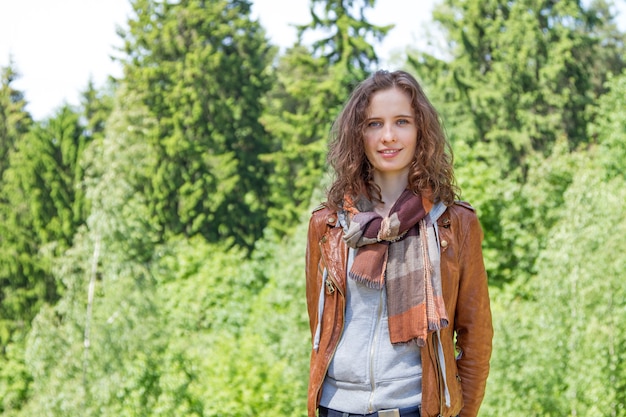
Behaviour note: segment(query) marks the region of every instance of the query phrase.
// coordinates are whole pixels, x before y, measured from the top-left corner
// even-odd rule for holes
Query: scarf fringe
[[[371,289],[375,289],[380,290],[385,286],[384,280],[375,280],[370,277],[363,275],[358,274],[351,271],[347,274],[349,278],[361,284],[362,284]]]

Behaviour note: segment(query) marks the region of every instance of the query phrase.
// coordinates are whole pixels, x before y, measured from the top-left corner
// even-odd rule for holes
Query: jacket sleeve
[[[463,394],[464,406],[460,413],[460,417],[476,417],[484,396],[492,348],[493,331],[487,277],[484,265],[482,250],[483,233],[478,219],[473,211],[461,209],[462,213],[462,226],[463,234],[460,255],[460,280],[455,319],[456,342],[459,353],[457,357],[457,363]]]
[[[321,256],[319,243],[323,232],[324,225],[320,219],[324,218],[315,211],[309,221],[308,235],[306,253],[306,269],[305,273],[306,277],[306,297],[311,335],[311,340],[313,340],[318,319],[317,315],[321,281],[318,277],[318,272]]]

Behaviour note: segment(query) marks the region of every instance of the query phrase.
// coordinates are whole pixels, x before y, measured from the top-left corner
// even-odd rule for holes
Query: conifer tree
[[[43,302],[54,302],[58,297],[60,289],[50,275],[48,257],[54,257],[70,246],[76,229],[86,218],[84,194],[79,187],[83,175],[80,160],[85,144],[77,114],[65,106],[57,115],[42,124],[34,126],[31,131],[19,140],[9,158],[9,168],[5,171],[0,208],[0,222],[2,229],[2,239],[0,243],[0,267],[2,317],[29,322]]]
[[[298,38],[300,43],[306,31],[322,31],[322,38],[313,42],[312,48],[317,57],[322,57],[329,65],[341,64],[344,69],[359,79],[373,69],[378,60],[374,47],[375,42],[381,41],[393,25],[381,26],[374,25],[368,22],[365,17],[365,11],[375,6],[377,0],[312,0],[310,10],[312,21],[308,24],[298,26]]]
[[[93,80],[89,80],[87,85],[81,94],[81,105],[83,122],[85,125],[85,134],[92,138],[103,137],[107,120],[111,113],[113,105],[114,87],[114,83],[110,82],[101,90],[97,89]]]
[[[545,158],[555,159],[591,142],[587,129],[597,97],[605,91],[604,83],[610,73],[619,73],[625,65],[624,34],[616,29],[608,3],[598,1],[587,9],[578,1],[517,0],[513,1],[445,0],[433,15],[447,40],[448,49],[439,58],[426,54],[411,55],[411,66],[426,83],[434,101],[438,103],[457,156],[457,173],[466,197],[476,205],[486,230],[487,264],[493,282],[504,283],[520,277],[525,279],[533,274],[535,258],[546,242],[547,232],[555,220],[547,209],[559,204],[560,198],[572,179],[570,170],[544,173],[539,183],[530,181],[546,168]],[[542,208],[539,201],[544,201],[548,204]]]
[[[251,248],[267,223],[268,188],[267,181],[270,166],[258,157],[269,151],[269,138],[259,121],[262,109],[261,99],[270,87],[267,73],[272,57],[263,29],[250,16],[251,2],[238,0],[161,2],[153,0],[133,1],[134,16],[128,22],[129,28],[122,33],[125,42],[123,62],[125,91],[138,97],[151,119],[156,120],[144,137],[157,156],[143,191],[150,210],[150,220],[161,229],[161,240],[173,235],[195,236],[200,235],[213,242],[219,242],[233,236],[236,245]]]
[[[77,228],[84,223],[86,216],[86,206],[84,192],[81,187],[83,174],[80,162],[86,143],[78,114],[65,106],[53,117],[44,122],[33,125],[29,132],[18,138],[8,158],[8,167],[4,173],[0,198],[0,364],[0,394],[5,399],[0,406],[0,411],[20,408],[28,393],[30,375],[26,369],[23,354],[24,344],[32,320],[44,305],[56,303],[62,293],[63,287],[52,274],[51,263],[71,245]]]
[[[14,89],[12,84],[19,76],[12,63],[8,66],[0,69],[0,176],[0,183],[4,171],[7,167],[9,154],[15,143],[28,129],[32,122],[30,115],[25,110],[26,103],[24,95],[21,91]]]
[[[19,289],[10,285],[8,273],[10,264],[15,266],[18,261],[7,257],[0,254],[0,272],[0,290],[0,414],[10,416],[13,411],[19,409],[26,400],[31,379],[28,373],[23,356],[23,347],[26,331],[28,327],[28,317],[19,315],[16,311],[25,306],[18,303],[24,300],[19,297],[11,298],[10,294],[14,294]],[[23,93],[12,86],[13,82],[18,78],[18,74],[11,62],[7,68],[0,68],[1,75],[0,94],[0,207],[8,209],[8,194],[3,177],[6,170],[9,166],[9,159],[14,151],[16,143],[20,142],[32,124],[31,116],[25,109],[26,104]],[[0,251],[4,251],[11,246],[10,239],[7,233],[7,227],[0,214]]]
[[[276,81],[268,99],[264,120],[265,127],[272,134],[273,144],[272,153],[265,157],[273,163],[274,173],[270,178],[272,193],[271,219],[273,228],[284,234],[298,220],[303,210],[308,208],[313,191],[321,182],[326,171],[325,159],[327,142],[331,125],[352,88],[369,74],[379,64],[373,45],[382,39],[392,26],[376,26],[366,20],[364,12],[375,5],[375,1],[366,0],[314,0],[310,5],[311,23],[298,26],[298,43],[281,57],[275,72]],[[320,36],[309,46],[304,46],[303,41],[305,35]]]
[[[626,64],[624,57],[624,34],[618,31],[606,3],[597,3],[587,10],[579,1],[569,0],[556,2],[543,0],[491,1],[492,2],[447,0],[434,12],[434,17],[443,29],[450,49],[445,52],[452,58],[448,63],[438,62],[438,72],[434,73],[446,102],[455,101],[462,103],[469,111],[454,115],[449,111],[448,120],[453,126],[466,120],[467,131],[455,133],[470,145],[481,143],[495,147],[502,155],[504,175],[524,166],[526,157],[535,152],[548,156],[558,138],[564,138],[570,150],[587,141],[586,128],[589,118],[585,111],[604,90],[603,85],[609,73],[619,73]],[[432,64],[431,57],[423,55],[421,60],[413,60],[415,70],[425,77]],[[603,62],[598,62],[598,54],[604,57]]]

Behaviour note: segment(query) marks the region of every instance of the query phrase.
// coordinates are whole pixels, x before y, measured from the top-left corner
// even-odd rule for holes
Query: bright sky
[[[116,33],[116,26],[124,26],[131,9],[129,0],[0,0],[0,67],[7,67],[10,56],[21,76],[13,85],[25,93],[29,112],[38,120],[49,116],[64,103],[78,104],[79,92],[85,88],[90,78],[100,87],[109,75],[121,75],[120,67],[109,58],[115,54],[114,46],[121,46],[120,38]],[[415,40],[423,25],[430,17],[433,0],[421,0],[407,9],[406,0],[378,0],[379,5],[368,18],[375,24],[396,24],[383,45],[377,49],[381,58],[386,59],[392,49],[401,49]],[[267,31],[272,43],[284,47],[292,45],[295,39],[295,30],[289,24],[300,24],[309,22],[309,0],[253,0],[254,11]]]
[[[131,9],[129,0],[0,0],[0,67],[7,67],[10,56],[21,77],[14,83],[14,87],[25,92],[29,110],[35,119],[40,120],[49,116],[64,103],[78,104],[79,92],[85,88],[90,78],[100,87],[109,75],[121,75],[120,67],[109,58],[121,43],[116,31],[117,26],[124,26]],[[403,50],[409,44],[427,47],[424,41],[433,6],[438,0],[378,0],[376,8],[367,16],[372,23],[381,25],[392,24],[397,25],[376,50],[383,61],[390,58],[393,51]],[[253,11],[267,31],[272,43],[284,47],[292,45],[295,39],[295,30],[289,25],[309,22],[309,0],[253,0]]]

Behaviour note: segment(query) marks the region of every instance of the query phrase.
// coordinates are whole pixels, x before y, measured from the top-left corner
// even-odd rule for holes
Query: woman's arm
[[[463,392],[464,406],[460,415],[464,417],[476,417],[484,396],[486,383],[489,371],[489,363],[491,355],[493,331],[487,277],[484,265],[482,250],[482,243],[483,233],[479,222],[474,212],[468,209],[459,207],[460,220],[462,224],[460,228],[463,232],[460,256],[460,277],[458,299],[456,308],[455,325],[457,348],[460,352],[457,358],[457,364]]]

